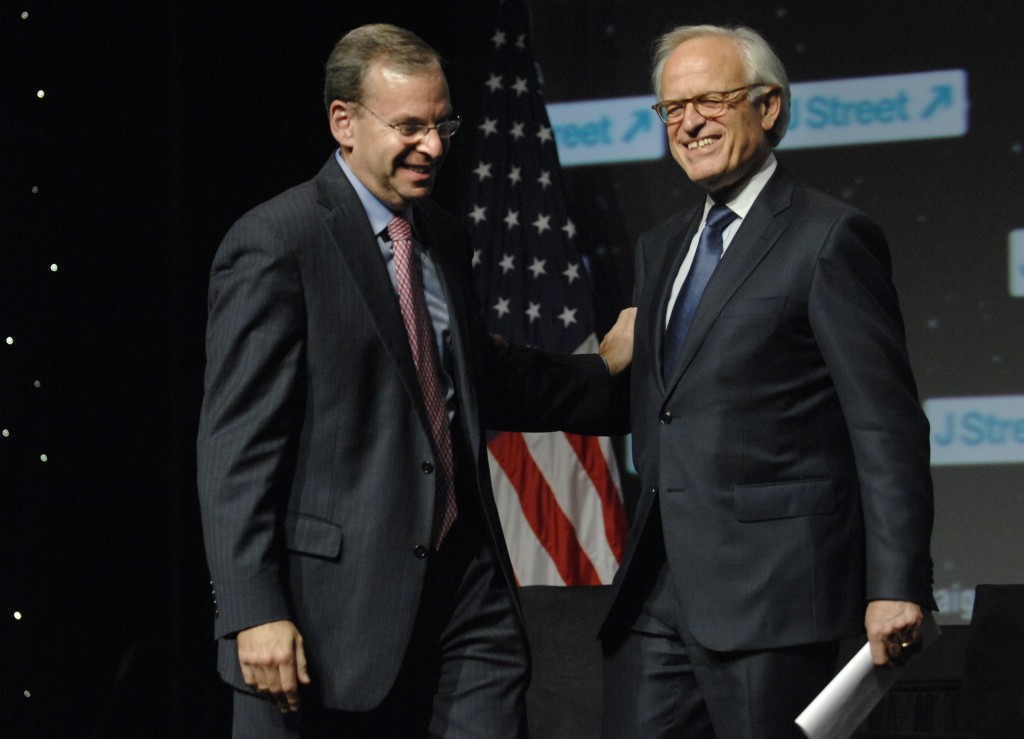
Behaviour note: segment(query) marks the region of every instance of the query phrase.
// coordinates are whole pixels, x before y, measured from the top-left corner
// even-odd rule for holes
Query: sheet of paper
[[[883,666],[876,668],[872,662],[869,645],[866,643],[796,719],[797,724],[809,739],[848,739],[867,717],[885,693],[901,675],[900,667]],[[926,612],[922,625],[923,647],[927,647],[939,635],[940,631],[931,613]]]

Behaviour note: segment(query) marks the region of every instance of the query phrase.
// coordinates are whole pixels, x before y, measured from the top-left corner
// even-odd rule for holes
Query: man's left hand
[[[919,605],[912,602],[888,600],[879,600],[868,603],[865,619],[865,625],[873,663],[879,665],[898,663],[904,658],[915,651],[919,650],[921,645],[923,613]]]

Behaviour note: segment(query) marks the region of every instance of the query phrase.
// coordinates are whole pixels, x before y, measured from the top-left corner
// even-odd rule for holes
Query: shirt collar
[[[725,203],[741,219],[745,218],[760,193],[777,168],[777,161],[773,153],[770,153],[760,168],[734,197]],[[715,203],[709,195],[706,199],[704,214],[705,219],[709,210]]]

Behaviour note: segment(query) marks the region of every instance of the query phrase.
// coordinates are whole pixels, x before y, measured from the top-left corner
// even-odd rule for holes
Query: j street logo
[[[991,397],[929,399],[924,405],[931,425],[932,464],[1016,463],[1024,462],[1024,396],[989,396]]]

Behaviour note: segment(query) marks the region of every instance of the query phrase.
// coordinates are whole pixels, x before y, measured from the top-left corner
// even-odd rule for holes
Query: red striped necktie
[[[433,328],[427,310],[421,274],[415,267],[411,224],[401,216],[395,216],[387,225],[387,233],[393,243],[398,297],[433,437],[440,463],[438,472],[441,476],[439,487],[442,497],[441,505],[435,507],[434,531],[436,536],[435,545],[438,549],[457,517],[457,506],[454,487],[454,469],[451,434],[440,381]]]

